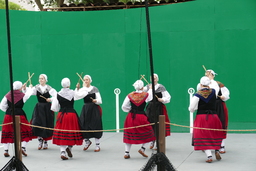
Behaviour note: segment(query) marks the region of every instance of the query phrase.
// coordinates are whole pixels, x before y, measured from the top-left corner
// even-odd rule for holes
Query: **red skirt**
[[[59,112],[57,118],[55,129],[61,129],[59,130],[54,130],[53,133],[53,138],[52,143],[58,145],[71,145],[69,146],[78,145],[82,145],[83,141],[82,133],[81,132],[77,132],[59,131],[62,130],[75,130],[79,131],[81,130],[80,127],[78,117],[76,113],[65,113]]]
[[[166,123],[170,123],[170,122],[167,112],[166,106],[163,104],[162,107],[163,115],[165,115],[165,121]],[[166,124],[166,136],[170,136],[171,134],[170,124]]]
[[[196,129],[194,128],[193,131],[193,142],[194,150],[216,150],[220,149],[222,140],[224,138],[224,134],[223,131],[206,130],[202,129]],[[194,122],[194,127],[198,127],[203,128],[218,129],[222,129],[222,125],[220,120],[219,119],[217,114],[198,114]]]
[[[154,132],[152,126],[150,125],[148,126],[141,127],[137,128],[127,129],[124,130],[123,141],[124,143],[135,144],[142,144],[150,142],[154,140],[155,140]],[[133,117],[135,115],[131,113],[128,113],[124,124],[124,128],[134,127],[142,125],[150,124],[148,120],[147,121],[147,116],[143,114],[136,114],[134,119]]]
[[[4,125],[2,128],[2,132],[1,143],[14,143],[14,135],[13,124],[8,124],[10,125]],[[25,125],[21,124],[20,126],[21,136],[21,142],[25,141],[27,142],[31,140],[32,140],[32,130],[30,126]],[[7,124],[8,123],[13,122],[13,119],[11,115],[5,115],[4,119],[3,124]],[[24,115],[20,115],[20,122],[25,124],[29,124],[29,123]]]

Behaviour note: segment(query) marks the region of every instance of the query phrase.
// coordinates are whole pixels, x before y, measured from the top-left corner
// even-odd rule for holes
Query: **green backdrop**
[[[131,9],[96,11],[66,12],[44,12],[10,11],[11,40],[12,50],[13,74],[14,80],[26,81],[28,72],[36,74],[32,79],[33,85],[37,84],[39,74],[44,73],[48,76],[49,84],[58,91],[61,89],[60,82],[62,78],[67,77],[71,79],[73,89],[78,80],[76,73],[90,74],[93,80],[92,85],[99,88],[102,98],[103,119],[104,129],[115,129],[115,99],[114,88],[121,88],[120,101],[120,107],[127,94],[133,90],[132,84],[144,73],[149,81],[150,67],[147,39],[145,12],[144,8]],[[150,16],[154,69],[159,76],[159,83],[163,84],[172,96],[171,103],[167,104],[170,120],[174,123],[189,126],[189,114],[188,110],[189,100],[188,88],[195,88],[204,72],[202,65],[217,72],[216,80],[223,82],[229,89],[231,98],[227,103],[229,111],[229,129],[250,129],[255,128],[256,118],[255,111],[256,107],[253,76],[255,72],[256,36],[256,0],[248,0],[242,2],[238,0],[198,0],[194,1],[154,7],[150,7]],[[0,73],[1,83],[0,96],[2,97],[10,90],[7,44],[5,10],[0,10],[0,48],[1,54]],[[32,97],[25,105],[24,109],[30,119],[37,97]],[[172,126],[172,132],[189,132],[188,128]],[[79,115],[83,104],[81,99],[74,104]],[[122,128],[126,114],[120,109],[120,127]],[[5,113],[1,111],[0,121],[2,122]]]

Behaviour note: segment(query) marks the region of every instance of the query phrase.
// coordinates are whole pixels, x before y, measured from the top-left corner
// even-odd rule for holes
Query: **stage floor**
[[[147,158],[142,157],[138,152],[140,145],[133,145],[130,152],[131,159],[124,159],[124,145],[122,141],[122,133],[114,133],[104,132],[101,141],[101,152],[94,152],[95,144],[94,138],[92,141],[93,143],[87,151],[83,151],[83,146],[73,146],[73,158],[63,161],[60,157],[60,151],[58,146],[54,145],[49,142],[49,149],[45,150],[37,150],[38,141],[34,140],[28,143],[27,148],[27,152],[28,156],[22,158],[22,161],[29,171],[74,171],[78,170],[99,171],[139,171],[145,165],[153,152],[148,147],[145,152],[149,157]],[[166,138],[166,155],[170,162],[176,169],[178,171],[251,171],[255,171],[256,167],[256,138],[255,134],[228,134],[226,141],[226,147],[227,153],[221,155],[222,160],[218,162],[213,154],[214,161],[211,163],[205,163],[206,155],[201,151],[194,151],[191,145],[191,133],[172,133],[172,135]],[[0,152],[2,153],[0,156],[0,170],[12,157],[7,158],[3,156],[4,151],[1,143],[0,146]],[[9,149],[11,157],[14,155],[13,150],[14,148],[12,144]]]

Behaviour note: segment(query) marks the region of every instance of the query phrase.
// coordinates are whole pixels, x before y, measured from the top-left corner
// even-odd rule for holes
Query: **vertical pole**
[[[193,114],[194,113],[190,112],[190,133],[193,133],[193,127],[192,129],[193,125]],[[190,101],[191,103],[191,100],[193,96],[193,95],[195,92],[196,91],[192,88],[190,88],[189,87],[188,92],[190,96],[189,102]]]
[[[16,157],[21,161],[22,161],[22,157],[21,146],[21,138],[20,123],[20,116],[15,116],[15,128],[17,132],[16,136],[16,140],[15,145],[18,150],[18,153]]]
[[[148,44],[150,60],[150,66],[152,82],[152,90],[153,100],[152,111],[155,115],[155,125],[156,141],[157,151],[159,154],[159,141],[158,143],[159,135],[159,124],[157,123],[159,119],[158,115],[157,117],[156,106],[155,88],[154,81],[154,74],[153,57],[152,48],[151,37],[150,22],[149,13],[148,0],[145,0],[146,19],[147,29],[148,40]],[[159,163],[157,166],[157,171],[164,171],[164,166],[161,166]]]
[[[160,115],[159,118],[159,152],[161,152],[165,154],[166,148],[165,136],[166,132],[164,131],[166,131],[165,126],[165,115]]]
[[[122,91],[118,88],[117,87],[114,91],[114,92],[116,95],[116,132],[120,132],[119,129],[120,129],[119,122],[119,95],[121,92]]]
[[[12,106],[11,104],[12,112],[13,125],[14,133],[14,140],[15,144],[17,142],[16,137],[17,129],[16,131],[15,124],[16,126],[15,121],[15,114],[14,109],[15,109],[14,105],[14,101],[13,86],[13,78],[12,67],[12,63],[11,46],[11,40],[10,33],[9,10],[8,0],[5,0],[6,10],[6,19],[7,35],[8,50],[9,66],[10,82],[11,97],[12,101]],[[15,156],[17,156],[18,152],[18,150],[15,145]]]

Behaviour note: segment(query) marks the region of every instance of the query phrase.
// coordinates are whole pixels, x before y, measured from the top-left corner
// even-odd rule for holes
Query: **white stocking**
[[[22,147],[26,148],[27,144],[27,142],[26,141],[22,141],[21,144]]]
[[[211,150],[204,150],[204,151],[207,156],[207,157],[212,156],[212,154]]]
[[[60,152],[64,152],[63,151],[65,152],[67,146],[63,145],[61,145],[60,148]]]
[[[226,139],[223,139],[221,145],[221,147],[224,147],[225,145],[225,141],[224,140]]]
[[[9,147],[10,143],[4,143],[3,146],[4,146],[4,150],[9,150]]]
[[[132,144],[125,143],[125,152],[128,153],[129,153],[131,148]]]

